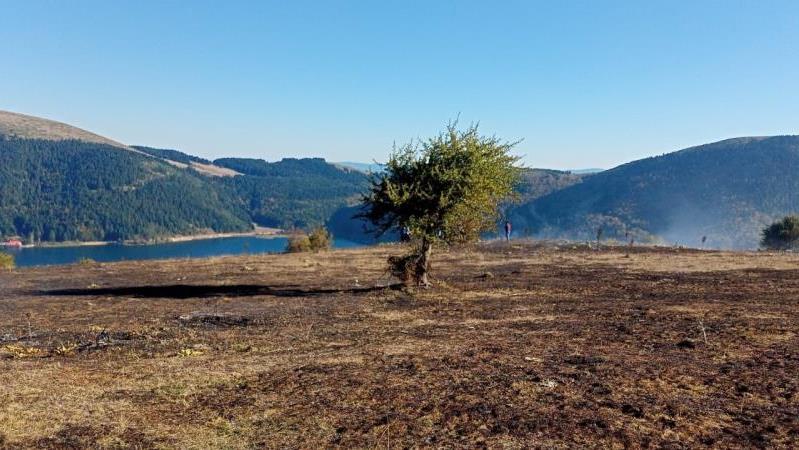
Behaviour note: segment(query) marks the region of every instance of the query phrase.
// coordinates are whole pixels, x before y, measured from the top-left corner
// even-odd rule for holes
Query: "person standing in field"
[[[504,226],[505,236],[507,242],[508,240],[509,242],[512,229],[512,227],[511,222],[506,220]]]

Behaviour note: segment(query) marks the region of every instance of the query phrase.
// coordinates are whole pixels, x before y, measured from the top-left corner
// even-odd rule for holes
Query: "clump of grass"
[[[64,356],[65,357],[74,355],[79,345],[75,343],[65,343],[58,346],[53,350],[53,354],[60,356]]]
[[[0,270],[7,270],[9,271],[15,269],[15,261],[13,255],[5,252],[0,252]]]
[[[90,258],[85,257],[80,259],[77,262],[78,265],[83,266],[88,266],[93,265],[97,262],[96,261]]]
[[[178,352],[178,356],[183,357],[201,356],[205,353],[201,350],[199,350],[191,348],[183,348]]]
[[[316,252],[330,249],[332,244],[332,235],[323,227],[316,227],[309,235],[301,232],[296,232],[289,236],[286,253]]]
[[[0,348],[4,353],[8,354],[12,357],[17,358],[28,358],[41,357],[45,355],[45,353],[41,348],[19,345],[15,344],[11,344]]]

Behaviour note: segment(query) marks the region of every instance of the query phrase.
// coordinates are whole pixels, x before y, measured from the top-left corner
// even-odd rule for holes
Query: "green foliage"
[[[799,216],[793,215],[785,217],[781,220],[774,223],[763,229],[762,233],[761,246],[764,248],[774,250],[785,250],[795,248],[799,245]]]
[[[300,228],[306,229],[323,225],[339,209],[356,201],[358,195],[365,187],[367,183],[366,175],[353,170],[343,170],[319,158],[297,159],[287,159],[272,163],[255,159],[227,158],[214,161],[216,165],[229,168],[244,174],[246,176],[229,177],[216,181],[234,192],[247,207],[254,222],[262,226],[287,229]]]
[[[332,244],[332,237],[328,231],[323,227],[316,227],[309,235],[302,232],[295,232],[289,235],[286,253],[315,252],[329,250]]]
[[[102,240],[111,241],[154,238],[169,235],[211,231],[224,232],[245,231],[251,229],[251,222],[244,205],[228,188],[214,183],[210,179],[133,152],[106,145],[75,141],[56,141],[0,137],[0,236],[20,236],[29,243],[43,241]]]
[[[15,261],[13,255],[5,252],[0,251],[0,270],[13,270],[15,267]]]
[[[430,252],[434,242],[461,243],[476,240],[480,232],[493,229],[498,218],[498,205],[511,195],[520,175],[520,169],[515,166],[518,158],[509,154],[515,144],[479,135],[476,125],[459,131],[456,124],[450,124],[444,132],[428,140],[395,148],[383,172],[372,175],[370,189],[363,199],[365,208],[359,215],[373,224],[378,235],[407,225],[416,241],[416,247],[410,260],[415,261],[414,278],[426,286]],[[391,262],[393,270],[406,270]],[[400,266],[408,261],[399,261]]]
[[[366,175],[353,170],[340,169],[320,159],[289,159],[274,163],[257,160],[222,159],[224,166],[255,174],[235,177],[211,177],[174,167],[164,162],[119,148],[79,141],[54,141],[0,137],[0,231],[0,236],[21,236],[27,242],[53,241],[128,240],[142,241],[171,235],[209,232],[235,232],[251,230],[251,223],[287,229],[322,226],[335,211],[357,200],[357,195],[366,186]],[[181,162],[208,162],[176,151],[136,147],[142,151]]]
[[[497,206],[511,195],[521,172],[515,165],[519,158],[509,155],[514,144],[502,141],[495,137],[480,136],[476,125],[462,131],[456,128],[456,124],[450,124],[445,131],[433,138],[419,143],[412,143],[395,150],[382,173],[373,175],[369,191],[362,199],[367,208],[360,214],[375,225],[378,234],[407,225],[414,236],[432,241],[442,240],[448,243],[465,242],[477,239],[480,232],[493,229],[498,216]]]

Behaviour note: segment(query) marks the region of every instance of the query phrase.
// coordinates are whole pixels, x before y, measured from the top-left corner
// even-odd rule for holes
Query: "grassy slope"
[[[640,249],[591,251],[581,248],[552,248],[519,243],[440,253],[436,265],[439,288],[415,293],[370,287],[384,282],[382,261],[396,246],[310,255],[255,256],[204,260],[107,264],[24,270],[0,276],[5,293],[0,300],[0,337],[23,339],[0,344],[0,444],[24,446],[234,448],[441,446],[450,447],[653,446],[789,447],[796,444],[799,412],[799,371],[798,255]],[[177,317],[197,311],[230,314],[223,322],[181,321]],[[110,331],[111,346],[96,346],[96,338],[101,328]],[[69,350],[74,343],[84,344],[85,350]]]

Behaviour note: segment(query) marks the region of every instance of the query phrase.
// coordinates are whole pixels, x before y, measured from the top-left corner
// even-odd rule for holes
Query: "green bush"
[[[286,250],[287,253],[293,253],[329,250],[332,244],[332,235],[323,227],[316,227],[309,235],[301,232],[292,233],[288,238],[288,244]]]
[[[799,243],[799,216],[793,215],[785,217],[781,220],[774,223],[765,228],[762,232],[761,247],[773,250],[785,250],[795,248]]]
[[[12,270],[15,268],[15,264],[14,257],[10,254],[4,252],[0,252],[0,270]]]

